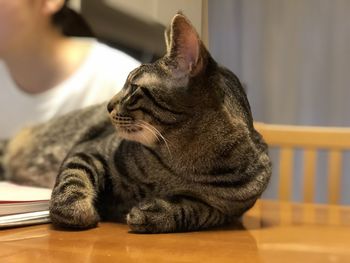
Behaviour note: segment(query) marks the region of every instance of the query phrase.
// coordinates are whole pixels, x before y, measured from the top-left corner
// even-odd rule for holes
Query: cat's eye
[[[131,94],[135,92],[139,87],[137,84],[131,84],[130,87],[130,92]]]

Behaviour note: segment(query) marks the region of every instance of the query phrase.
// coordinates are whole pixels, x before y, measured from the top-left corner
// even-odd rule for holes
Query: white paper
[[[47,188],[33,187],[24,186],[15,184],[8,182],[0,182],[0,202],[3,201],[23,201],[44,200],[48,200],[50,199],[52,190]]]

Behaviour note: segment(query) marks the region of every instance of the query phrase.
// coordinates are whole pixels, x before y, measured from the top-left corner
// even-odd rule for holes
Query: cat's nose
[[[116,106],[116,102],[114,101],[110,101],[107,106],[107,109],[109,113],[111,113],[115,107]]]

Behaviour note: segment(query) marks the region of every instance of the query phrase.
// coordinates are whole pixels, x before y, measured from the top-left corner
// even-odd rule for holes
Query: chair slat
[[[279,171],[280,169],[279,186],[279,197],[281,200],[290,201],[292,197],[291,192],[292,194],[292,185],[293,163],[293,149],[289,147],[284,147],[286,148],[281,148],[280,153],[280,166]]]
[[[327,148],[350,149],[350,128],[328,127],[321,127],[299,126],[277,125],[261,123],[254,123],[254,125],[263,136],[267,143],[271,146],[309,147],[322,148],[329,149]]]
[[[342,158],[341,151],[339,150],[332,150],[329,152],[328,165],[328,202],[332,204],[335,204],[339,203],[340,199],[340,187],[342,164]]]
[[[292,196],[292,178],[294,174],[293,169],[293,149],[303,149],[305,152],[304,158],[303,177],[304,182],[303,197],[303,202],[314,202],[315,192],[315,186],[317,154],[317,150],[325,150],[329,153],[328,182],[328,203],[336,204],[340,202],[340,192],[342,168],[342,152],[350,149],[350,127],[328,127],[306,126],[278,125],[255,122],[254,126],[261,134],[269,146],[281,149],[280,155],[279,186],[278,198],[285,200],[290,201]]]
[[[314,202],[315,192],[315,181],[316,161],[317,153],[315,149],[306,149],[304,152],[304,171],[303,169],[304,181],[303,187],[304,199],[303,197],[304,202]]]

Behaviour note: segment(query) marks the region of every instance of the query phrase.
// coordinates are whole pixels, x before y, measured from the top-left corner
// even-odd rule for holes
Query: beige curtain
[[[213,56],[222,64],[233,70],[240,78],[246,88],[255,119],[271,123],[280,123],[316,125],[350,126],[350,0],[213,0],[209,0],[209,46]],[[321,202],[325,200],[326,192],[326,179],[323,171],[327,168],[322,160],[327,157],[321,152],[318,157],[322,164],[318,167],[317,200]],[[344,164],[343,203],[350,203],[350,192],[346,188],[350,187],[350,174],[349,155],[346,155]],[[296,189],[295,198],[300,194],[301,177],[298,175],[300,155],[297,155],[296,175],[294,185]],[[274,179],[266,196],[273,197],[276,193],[276,183]]]

